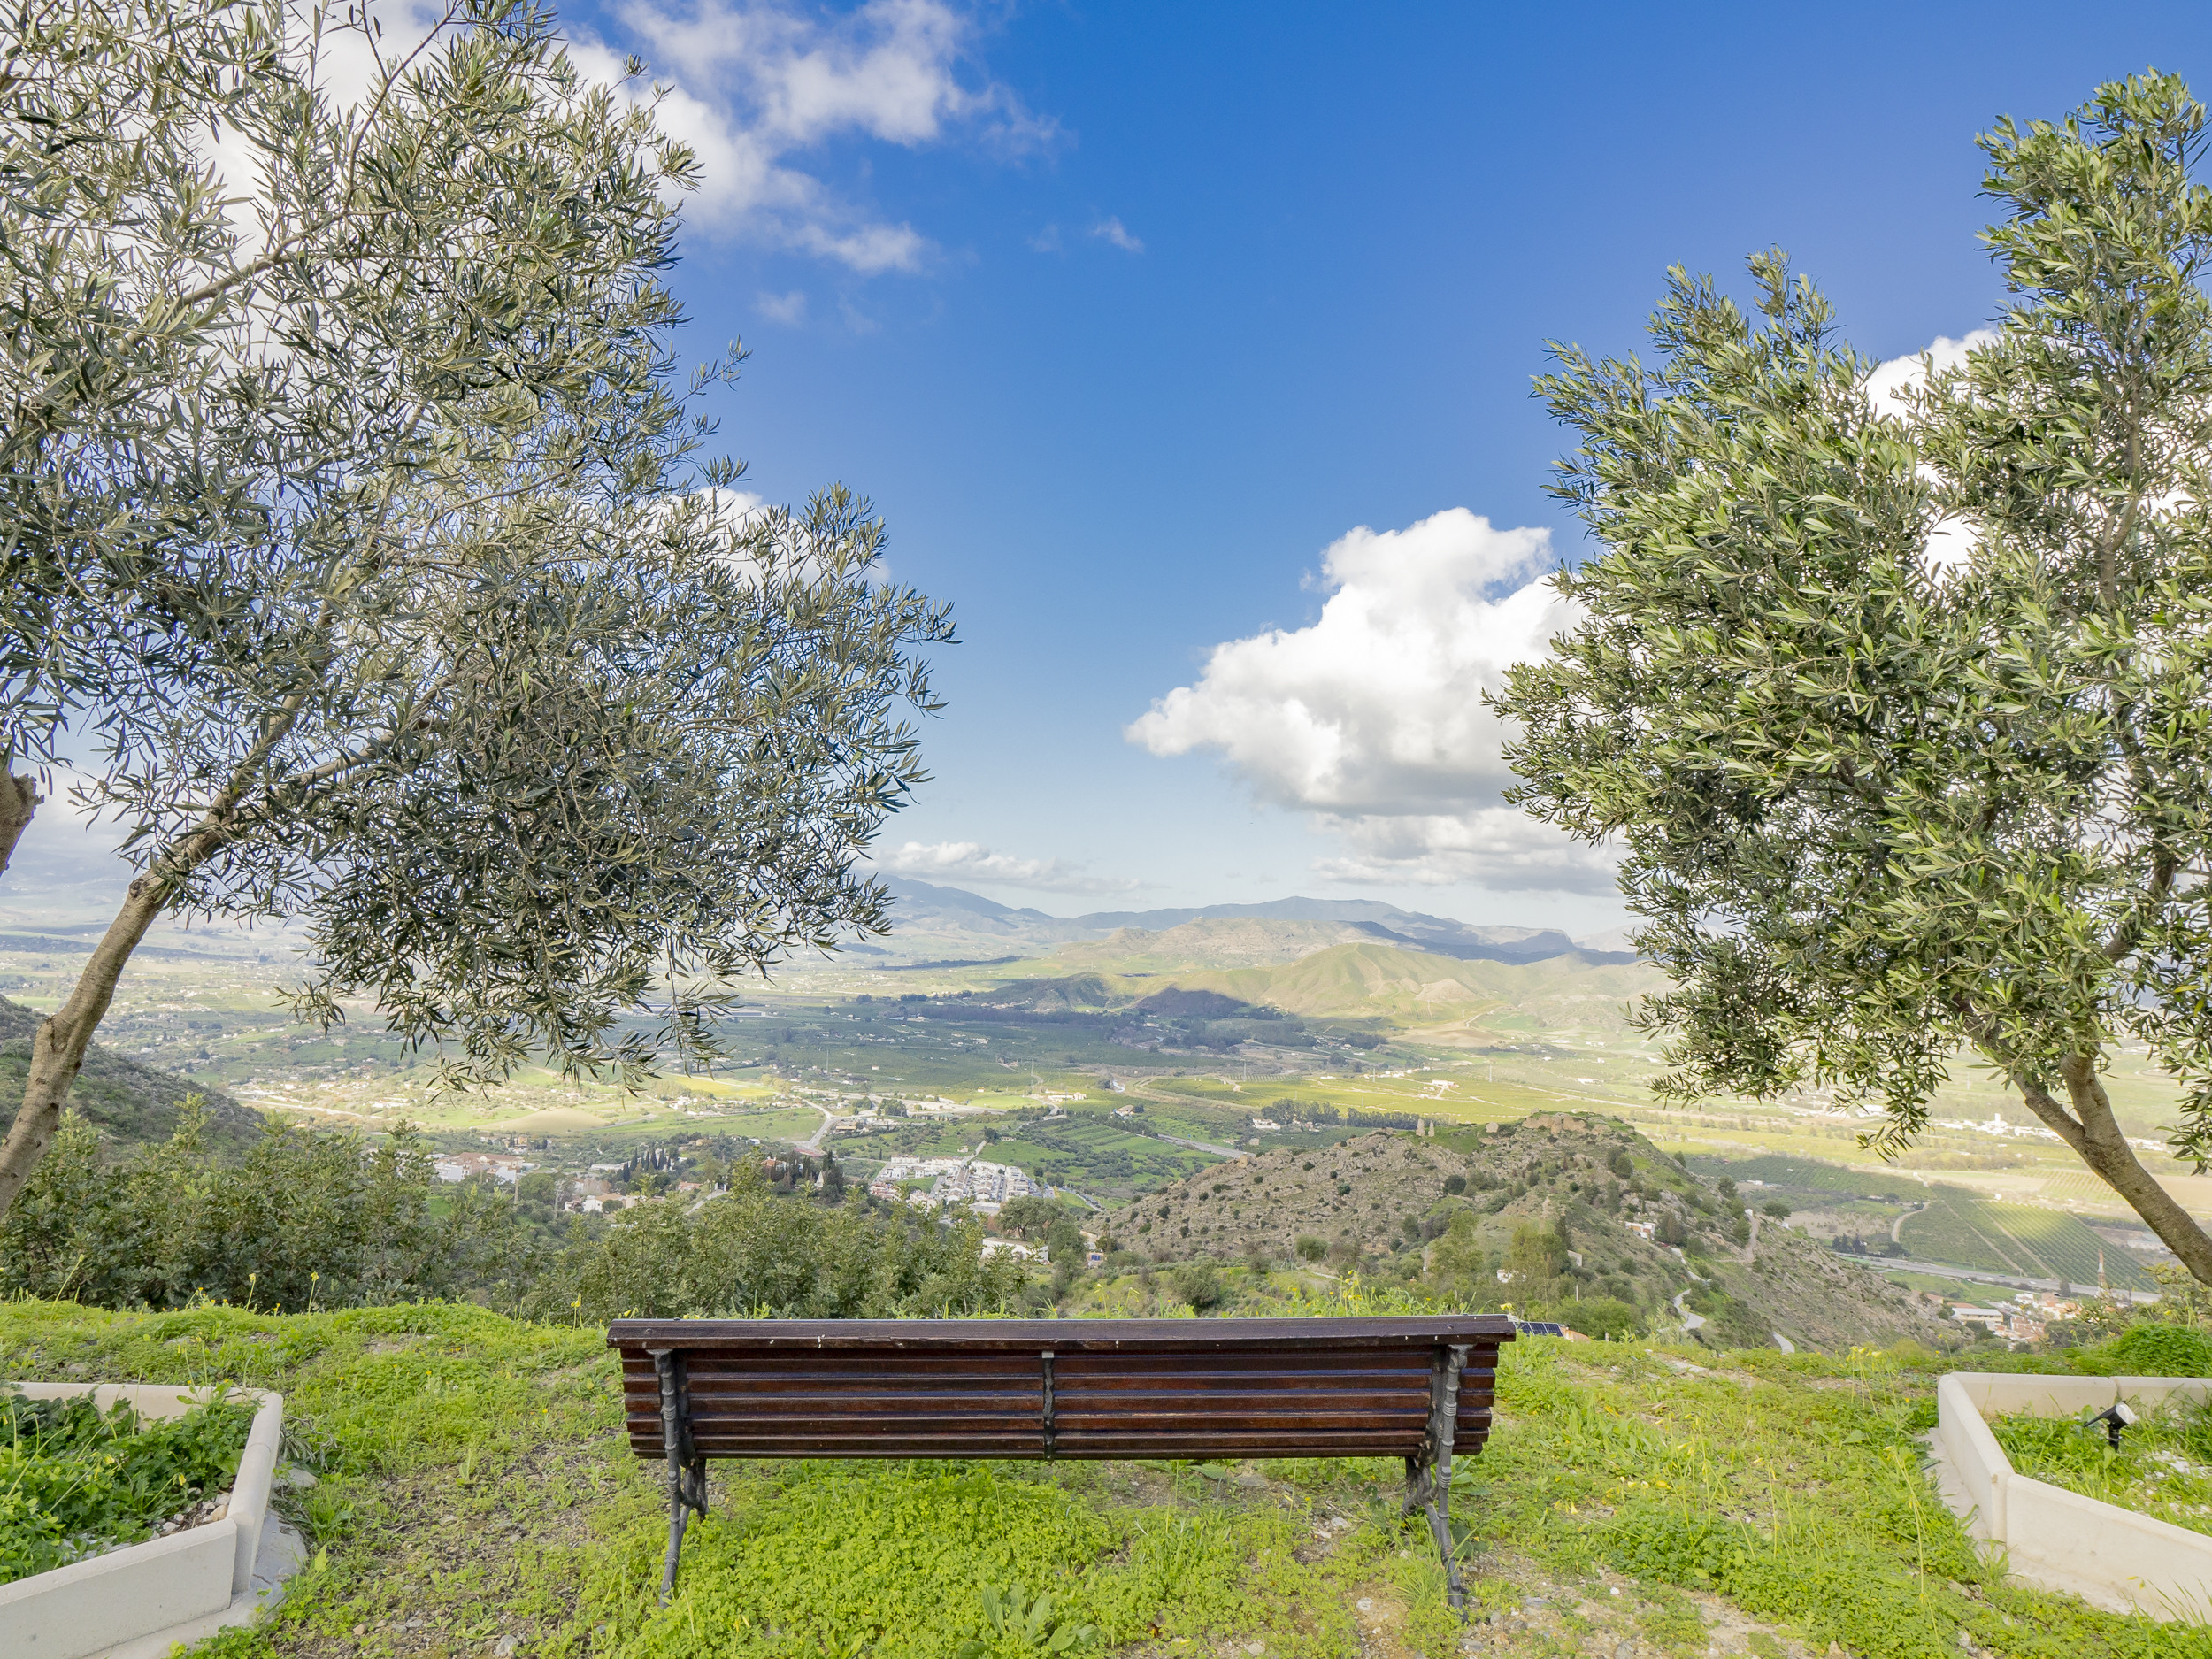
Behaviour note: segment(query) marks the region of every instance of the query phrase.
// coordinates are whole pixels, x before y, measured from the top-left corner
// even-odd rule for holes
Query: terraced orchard
[[[2063,1280],[2073,1286],[2095,1286],[2101,1279],[2115,1288],[2156,1291],[2155,1282],[2125,1250],[2109,1247],[2079,1219],[2057,1210],[1989,1200],[1955,1187],[1937,1186],[1929,1189],[1927,1206],[1903,1218],[1897,1235],[1909,1252],[1928,1259],[1993,1272]]]

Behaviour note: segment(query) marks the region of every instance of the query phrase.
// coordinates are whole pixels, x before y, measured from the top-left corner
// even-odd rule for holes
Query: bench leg
[[[1449,1485],[1457,1415],[1460,1377],[1469,1349],[1455,1345],[1449,1348],[1434,1380],[1430,1429],[1421,1455],[1406,1458],[1408,1488],[1401,1516],[1409,1517],[1417,1508],[1425,1510],[1447,1578],[1448,1605],[1463,1621],[1466,1616],[1466,1590],[1451,1539],[1448,1518]]]
[[[670,1532],[660,1595],[661,1605],[666,1606],[673,1594],[688,1510],[695,1510],[703,1518],[707,1513],[706,1466],[693,1444],[682,1356],[659,1350],[653,1355],[660,1383],[664,1439],[669,1477]]]
[[[1427,1508],[1428,1521],[1447,1576],[1448,1606],[1464,1621],[1467,1614],[1467,1593],[1450,1534],[1448,1517],[1449,1476],[1448,1467],[1432,1486]]]

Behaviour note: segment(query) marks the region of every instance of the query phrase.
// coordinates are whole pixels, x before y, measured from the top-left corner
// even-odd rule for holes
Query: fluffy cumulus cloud
[[[975,19],[941,0],[874,0],[844,14],[788,7],[768,0],[694,0],[687,6],[630,0],[611,9],[626,39],[613,45],[584,36],[575,45],[580,66],[602,80],[620,79],[624,48],[635,46],[660,89],[662,123],[698,152],[703,182],[687,213],[703,229],[812,254],[864,274],[918,269],[932,251],[924,234],[849,200],[823,182],[808,154],[836,140],[871,140],[912,149],[959,139],[1013,154],[1051,144],[1058,130],[979,67]]]
[[[1024,858],[995,851],[974,841],[910,842],[876,856],[876,864],[891,872],[925,880],[979,882],[1048,892],[1076,894],[1118,894],[1136,891],[1146,884],[1133,880],[1094,877],[1064,860]]]
[[[1999,336],[1994,329],[1973,329],[1959,339],[1939,335],[1924,351],[1881,362],[1870,374],[1863,390],[1878,412],[1911,422],[1910,395],[1925,383],[1931,367],[1939,372],[1959,365],[1971,351],[1993,344]],[[1945,520],[1933,526],[1923,555],[1927,565],[1939,574],[1965,564],[1972,555],[1976,541],[1970,526],[1955,520]]]
[[[657,98],[662,128],[693,147],[700,164],[700,189],[686,202],[687,221],[703,231],[815,256],[863,274],[921,269],[933,250],[924,233],[836,191],[821,178],[825,148],[841,141],[889,143],[908,149],[966,142],[1006,157],[1051,146],[1061,136],[1056,122],[1035,115],[981,65],[977,19],[946,0],[877,0],[836,13],[760,0],[618,0],[604,12],[605,38],[572,23],[566,30],[572,58],[583,73],[638,99]],[[380,57],[357,29],[331,30],[298,65],[337,105],[357,106],[379,81]],[[431,0],[367,0],[366,12],[385,43],[382,62],[406,56],[391,45],[434,40],[456,27],[449,12]],[[260,184],[251,150],[220,127],[210,138],[210,154],[242,205],[233,215],[250,246],[259,233],[250,204]],[[799,321],[803,296],[762,296],[762,311],[778,321]],[[626,67],[633,51],[647,65],[647,81],[630,81]]]
[[[1998,337],[1994,329],[1974,329],[1959,340],[1939,335],[1923,351],[1881,362],[1868,378],[1863,390],[1878,412],[1905,417],[1909,413],[1906,396],[1924,382],[1930,362],[1938,372],[1961,365],[1970,351],[1993,344]]]
[[[1210,749],[1263,801],[1309,812],[1344,849],[1318,872],[1340,880],[1599,892],[1611,887],[1612,861],[1530,820],[1498,798],[1511,778],[1501,756],[1506,730],[1481,700],[1512,664],[1539,657],[1578,617],[1547,580],[1554,558],[1546,530],[1499,528],[1464,509],[1451,509],[1397,532],[1356,528],[1328,548],[1314,587],[1328,595],[1316,621],[1302,629],[1278,629],[1216,646],[1196,684],[1175,688],[1126,729],[1127,738],[1164,757]]]

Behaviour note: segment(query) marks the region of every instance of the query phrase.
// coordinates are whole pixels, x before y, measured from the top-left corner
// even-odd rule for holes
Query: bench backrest
[[[637,1455],[659,1460],[666,1453],[658,1353],[675,1354],[694,1448],[700,1456],[1091,1458],[1422,1455],[1452,1348],[1466,1349],[1458,1379],[1454,1450],[1473,1454],[1489,1432],[1497,1348],[1513,1337],[1513,1321],[1501,1315],[1425,1317],[1160,1320],[631,1320],[614,1323],[608,1341],[622,1354],[628,1434]]]

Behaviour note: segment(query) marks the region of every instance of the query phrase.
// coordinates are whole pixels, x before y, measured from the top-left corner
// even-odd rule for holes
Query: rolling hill
[[[1338,944],[1286,964],[1179,974],[1178,984],[1309,1016],[1386,1017],[1407,1024],[1431,1024],[1499,1013],[1490,1025],[1506,1030],[1571,1023],[1623,1030],[1624,1004],[1664,982],[1659,971],[1645,964],[1598,961],[1576,951],[1527,964],[1456,960],[1378,943]],[[1572,1021],[1548,1017],[1571,1006],[1578,1010]]]
[[[1238,1010],[1271,1010],[1307,1018],[1356,1021],[1370,1031],[1388,1025],[1421,1032],[1421,1041],[1445,1047],[1505,1041],[1560,1031],[1624,1033],[1632,1003],[1664,983],[1661,971],[1645,963],[1595,960],[1578,951],[1525,964],[1446,958],[1356,936],[1290,956],[1300,945],[1330,939],[1332,925],[1207,920],[1156,933],[1131,930],[1002,968],[983,995],[1045,1010],[1143,1008],[1144,1011],[1234,1018]],[[1164,998],[1214,999],[1170,1007]]]
[[[184,1098],[196,1093],[204,1099],[208,1141],[223,1153],[242,1152],[263,1132],[266,1121],[260,1112],[242,1105],[222,1091],[129,1058],[96,1041],[92,1044],[66,1103],[97,1127],[112,1148],[127,1148],[165,1140],[175,1129]],[[33,1010],[0,997],[0,1134],[12,1123],[28,1073],[33,1042],[41,1017]]]
[[[1280,946],[1286,960],[1328,944],[1362,939],[1455,959],[1511,962],[1540,961],[1577,951],[1576,942],[1558,929],[1481,926],[1407,910],[1379,901],[1293,897],[1263,902],[1090,913],[1071,918],[1055,917],[1033,908],[1009,906],[963,889],[887,876],[895,902],[895,924],[889,935],[845,946],[853,955],[890,965],[948,963],[982,964],[1062,953],[1062,947],[1110,940],[1115,934],[1162,935],[1196,923],[1227,924],[1219,937],[1260,940],[1277,928],[1288,928],[1282,937],[1304,941],[1302,949]],[[1625,963],[1634,958],[1625,950],[1599,950],[1595,957]],[[1125,957],[1141,941],[1115,946],[1112,954]]]
[[[1465,1211],[1487,1264],[1474,1302],[1488,1306],[1514,1294],[1489,1281],[1519,1228],[1536,1223],[1561,1225],[1575,1252],[1574,1277],[1583,1294],[1617,1296],[1669,1323],[1668,1302],[1682,1293],[1725,1322],[1740,1341],[1765,1342],[1778,1331],[1800,1346],[1839,1352],[1855,1343],[1887,1344],[1906,1337],[1934,1343],[1944,1335],[1907,1292],[1790,1230],[1767,1225],[1746,1248],[1730,1233],[1739,1209],[1625,1124],[1595,1116],[1553,1114],[1423,1138],[1402,1132],[1379,1131],[1322,1148],[1283,1148],[1194,1173],[1133,1200],[1111,1218],[1118,1241],[1161,1263],[1205,1257],[1231,1262],[1257,1252],[1278,1263],[1290,1257],[1301,1236],[1322,1240],[1335,1260],[1417,1273],[1428,1244]],[[1639,1235],[1625,1224],[1672,1217],[1687,1246],[1679,1250]]]

